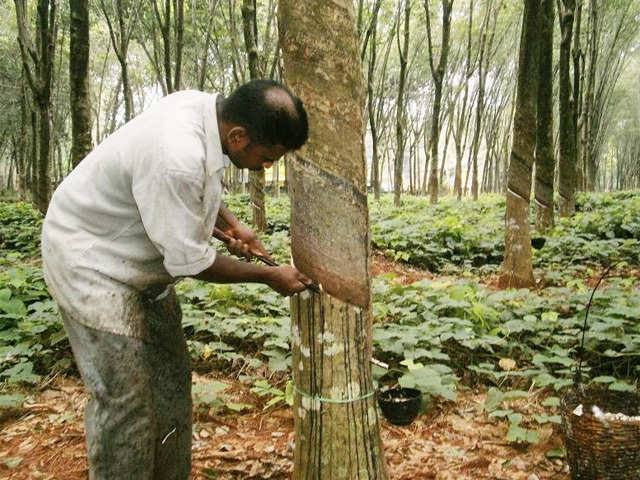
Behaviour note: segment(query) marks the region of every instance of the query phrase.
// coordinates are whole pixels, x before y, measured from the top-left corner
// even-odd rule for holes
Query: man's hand
[[[252,255],[259,255],[271,260],[272,260],[270,256],[255,233],[251,229],[239,223],[234,227],[224,232],[232,239],[226,246],[230,253],[250,259]]]
[[[307,288],[308,285],[312,284],[312,280],[300,272],[295,267],[288,265],[283,265],[276,267],[272,267],[267,281],[266,282],[272,289],[284,296],[289,296],[299,292]]]

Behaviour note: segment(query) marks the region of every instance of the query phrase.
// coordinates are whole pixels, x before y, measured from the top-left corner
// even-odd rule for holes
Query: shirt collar
[[[219,133],[216,109],[216,103],[217,95],[209,95],[210,100],[205,103],[204,108],[204,115],[205,133],[207,141],[206,156],[206,169],[207,175],[212,175],[219,170],[227,168],[230,163],[230,159],[223,152]]]

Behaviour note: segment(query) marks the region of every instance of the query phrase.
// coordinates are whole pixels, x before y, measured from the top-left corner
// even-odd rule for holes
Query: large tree
[[[291,218],[292,256],[296,266],[323,286],[323,294],[307,292],[292,298],[292,341],[295,394],[294,410],[295,428],[294,479],[386,479],[380,442],[378,421],[370,366],[371,350],[371,309],[369,275],[369,247],[364,150],[363,90],[354,12],[351,2],[281,0],[279,4],[279,28],[283,53],[285,78],[293,90],[300,95],[307,108],[312,135],[308,143],[291,160],[288,175],[292,209]]]
[[[91,128],[91,106],[88,75],[89,71],[89,0],[70,0],[69,4],[70,12],[70,60],[69,64],[72,130],[72,150],[71,155],[72,163],[74,167],[92,150]]]
[[[525,0],[520,44],[515,113],[513,127],[513,138],[507,182],[505,232],[505,258],[502,266],[501,281],[502,286],[516,288],[533,286],[534,282],[531,253],[529,216],[532,173],[536,140],[536,122],[538,79],[538,58],[539,44],[537,36],[539,31],[540,6],[538,0]]]

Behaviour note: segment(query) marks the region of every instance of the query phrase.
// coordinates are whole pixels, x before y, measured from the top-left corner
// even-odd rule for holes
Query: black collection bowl
[[[398,387],[380,391],[378,398],[378,403],[385,417],[392,423],[396,425],[408,425],[416,418],[419,412],[421,404],[421,391],[411,388],[402,388]]]

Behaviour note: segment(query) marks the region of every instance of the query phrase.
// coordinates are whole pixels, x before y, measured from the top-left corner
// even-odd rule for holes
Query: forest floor
[[[546,453],[562,446],[558,426],[547,425],[542,429],[538,444],[520,447],[504,440],[509,423],[489,419],[484,409],[486,390],[483,386],[476,390],[461,386],[456,402],[435,402],[409,426],[397,427],[381,419],[381,437],[390,480],[418,480],[425,479],[448,480],[569,480],[568,468],[564,460],[547,458]],[[7,412],[0,422],[0,478],[9,480],[26,479],[59,479],[72,480],[87,479],[88,472],[82,415],[87,396],[80,379],[70,376],[59,376],[50,379],[31,392],[19,411]],[[194,415],[192,459],[194,479],[289,479],[293,466],[293,419],[291,408],[260,409],[264,401],[239,382],[225,377],[220,379],[231,385],[232,396],[238,401],[259,406],[248,413],[220,415],[212,411],[197,410]],[[433,277],[430,273],[399,264],[375,255],[371,274],[394,273],[398,282],[406,283]],[[516,400],[512,403],[523,413],[542,413],[545,392],[539,390],[523,400]],[[194,383],[216,378],[211,373],[203,376],[194,373]]]

